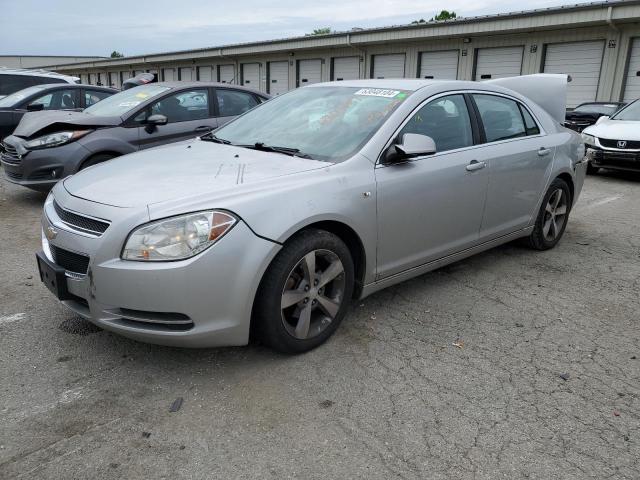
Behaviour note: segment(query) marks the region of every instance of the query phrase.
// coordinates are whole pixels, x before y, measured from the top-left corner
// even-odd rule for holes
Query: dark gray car
[[[167,82],[144,85],[118,93],[80,112],[32,112],[25,114],[13,134],[3,140],[0,158],[8,181],[37,190],[49,190],[59,179],[73,174],[85,168],[121,155],[169,143],[196,137],[212,130],[268,99],[267,95],[257,91],[225,84],[197,82]]]

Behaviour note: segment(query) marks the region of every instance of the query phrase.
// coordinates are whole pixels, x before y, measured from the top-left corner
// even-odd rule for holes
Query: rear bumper
[[[587,157],[592,166],[602,168],[626,171],[640,171],[640,152],[636,152],[630,151],[626,152],[621,150],[605,150],[603,149],[590,147],[587,151]]]

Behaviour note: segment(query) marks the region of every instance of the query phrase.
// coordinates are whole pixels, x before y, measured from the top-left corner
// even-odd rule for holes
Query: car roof
[[[309,85],[308,87],[325,86],[357,87],[364,88],[373,88],[390,89],[414,91],[435,84],[450,83],[455,84],[459,82],[460,84],[469,83],[465,81],[445,80],[423,79],[361,79],[327,82],[320,84]]]
[[[49,71],[40,69],[22,69],[16,68],[0,67],[0,75],[3,74],[19,75],[28,76],[46,77],[55,78],[61,78],[66,80],[70,83],[74,83],[80,79],[74,76],[67,75]]]
[[[226,88],[246,91],[258,95],[264,98],[269,98],[269,95],[261,91],[234,84],[215,82],[188,81],[172,81],[168,82],[157,82],[145,84],[146,85],[158,85],[168,87],[173,89],[182,88],[198,88],[207,87]]]
[[[623,105],[626,103],[622,102],[612,101],[608,102],[600,101],[594,101],[592,102],[584,102],[578,105],[576,108],[585,105]]]
[[[117,92],[121,91],[112,87],[91,85],[87,84],[80,84],[50,83],[42,84],[35,85],[32,87],[38,87],[44,89],[70,89],[89,88],[93,90],[98,90],[117,93]],[[31,88],[30,86],[26,88]]]

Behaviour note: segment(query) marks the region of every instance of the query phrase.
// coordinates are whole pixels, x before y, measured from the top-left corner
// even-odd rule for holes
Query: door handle
[[[482,161],[472,160],[466,167],[467,172],[468,171],[474,171],[482,169],[486,167],[486,162]]]
[[[200,126],[196,128],[195,127],[195,132],[207,132],[213,130],[213,127],[207,126]]]
[[[546,156],[546,155],[550,154],[551,150],[547,148],[541,147],[538,151],[538,155],[542,157],[542,156]]]

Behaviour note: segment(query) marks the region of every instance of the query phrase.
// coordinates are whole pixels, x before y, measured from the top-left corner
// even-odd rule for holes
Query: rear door
[[[474,93],[472,97],[476,105],[480,120],[483,144],[477,148],[476,160],[486,164],[490,173],[486,204],[480,235],[481,241],[487,241],[516,231],[528,225],[550,175],[555,151],[552,139],[543,132],[539,124],[525,105],[510,97],[494,94]]]
[[[164,97],[148,106],[142,111],[135,115],[134,122],[138,123],[138,148],[143,149],[196,137],[216,128],[218,123],[214,115],[215,110],[211,98],[211,90],[207,88],[194,88],[173,93]],[[168,121],[167,125],[152,126],[143,124],[147,118],[156,114],[165,115]]]

